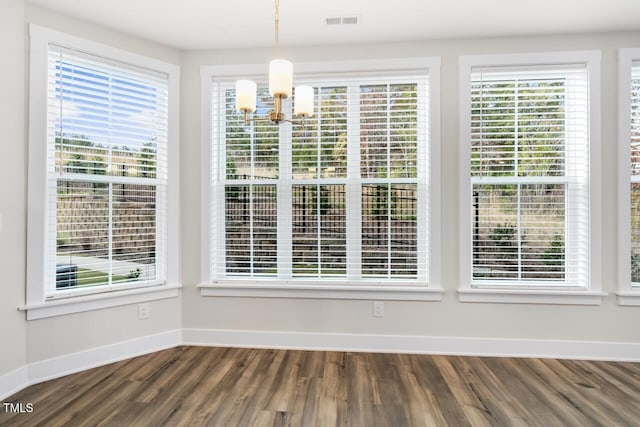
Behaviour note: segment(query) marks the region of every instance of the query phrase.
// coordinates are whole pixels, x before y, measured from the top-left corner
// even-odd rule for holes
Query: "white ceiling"
[[[280,39],[282,45],[309,45],[347,43],[372,43],[384,41],[399,41],[490,36],[504,36],[640,30],[640,0],[353,0],[280,0]],[[202,49],[273,46],[273,0],[27,0],[34,4],[123,32],[181,49]],[[362,22],[357,26],[326,26],[322,18],[357,14]]]

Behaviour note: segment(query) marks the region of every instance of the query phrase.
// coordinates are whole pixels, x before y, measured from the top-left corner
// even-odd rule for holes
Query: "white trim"
[[[208,297],[253,297],[276,298],[306,298],[331,299],[395,300],[410,301],[441,301],[444,290],[440,288],[417,286],[390,285],[386,284],[374,286],[352,285],[327,285],[316,281],[312,284],[302,285],[297,281],[289,285],[250,282],[218,284],[203,284],[199,285],[201,296]]]
[[[43,302],[44,298],[46,243],[45,244],[46,227],[47,150],[46,141],[47,105],[46,101],[47,85],[47,60],[48,39],[46,30],[32,24],[30,31],[29,104],[28,161],[28,172],[27,249],[27,281],[27,290],[26,294],[27,304]]]
[[[176,284],[180,282],[180,218],[179,173],[180,67],[175,65],[31,24],[29,28],[30,36],[29,152],[28,225],[27,248],[27,291],[26,306],[19,309],[27,311],[28,320],[157,299],[175,297],[179,295]],[[82,296],[45,302],[45,293],[47,253],[46,226],[47,165],[46,134],[47,113],[46,108],[48,47],[50,43],[97,55],[108,60],[114,60],[157,72],[166,73],[168,80],[168,155],[166,219],[158,222],[158,232],[162,226],[167,236],[163,253],[157,254],[159,262],[166,260],[159,268],[161,274],[171,286],[143,288],[146,284],[133,284],[130,290],[111,291],[104,287],[104,291],[94,297]]]
[[[621,48],[618,52],[618,164],[618,211],[617,226],[618,232],[618,254],[617,258],[618,266],[618,305],[640,306],[640,289],[633,287],[631,281],[631,244],[630,237],[631,233],[630,172],[630,112],[631,104],[629,95],[631,83],[631,68],[634,60],[640,60],[640,48]]]
[[[166,268],[166,279],[168,284],[180,283],[182,275],[181,270],[182,266],[181,253],[181,221],[180,210],[181,206],[180,187],[180,128],[181,118],[180,109],[181,101],[180,66],[165,63],[164,69],[168,69],[169,116],[168,114],[167,166],[166,223],[166,246],[165,251],[166,255],[164,268]]]
[[[182,329],[175,329],[155,334],[119,342],[28,364],[0,377],[0,399],[4,399],[31,385],[123,360],[179,346],[182,342]]]
[[[352,73],[357,72],[370,73],[394,71],[407,71],[440,68],[440,57],[410,57],[409,58],[336,61],[295,63],[295,70],[296,76],[307,74],[314,75],[332,73]],[[236,78],[240,76],[253,76],[257,75],[268,76],[268,64],[246,64],[201,66],[201,76],[223,78]]]
[[[0,400],[4,400],[8,397],[20,391],[29,384],[28,377],[28,371],[26,366],[23,366],[12,371],[0,376]]]
[[[141,337],[104,346],[98,347],[45,360],[28,364],[27,367],[29,383],[34,384],[78,372],[146,354],[180,346],[182,339],[182,332],[179,328],[161,333]]]
[[[118,306],[138,303],[171,298],[175,298],[180,296],[180,286],[164,286],[145,287],[126,290],[94,294],[70,298],[53,300],[37,304],[29,304],[18,308],[18,310],[27,312],[27,320],[33,320],[81,312]]]
[[[345,208],[346,220],[346,279],[356,281],[360,276],[362,265],[362,235],[361,221],[362,215],[362,185],[345,185],[346,204]],[[347,178],[352,179],[360,176],[361,155],[360,146],[361,134],[360,123],[359,90],[355,85],[348,85],[347,90],[347,111],[352,113],[354,120],[347,120]]]
[[[640,292],[636,291],[626,292],[621,291],[616,293],[618,302],[619,305],[624,306],[640,306]]]
[[[601,79],[600,70],[601,52],[597,50],[586,51],[552,52],[513,54],[481,55],[467,55],[459,57],[459,169],[460,173],[459,196],[459,227],[460,265],[459,269],[460,285],[458,292],[460,301],[467,302],[533,303],[548,304],[599,304],[605,294],[601,292],[602,287],[601,268],[601,168],[600,156],[601,150]],[[498,289],[499,281],[492,282],[493,288],[479,289],[472,288],[471,205],[470,155],[470,114],[471,108],[469,96],[471,85],[471,72],[474,67],[510,66],[516,68],[528,65],[532,66],[573,64],[584,63],[587,67],[589,83],[589,142],[590,146],[589,163],[589,202],[590,206],[589,261],[588,282],[579,286],[589,286],[583,291],[576,291],[541,289],[524,291],[505,289]]]
[[[594,291],[543,290],[493,289],[468,289],[462,288],[458,290],[460,302],[508,303],[550,304],[587,305],[600,305],[603,298],[608,295],[604,292]]]
[[[211,214],[211,208],[212,198],[215,197],[212,190],[213,169],[212,168],[212,145],[210,142],[212,139],[211,130],[212,132],[212,99],[213,82],[210,74],[206,73],[204,69],[201,69],[201,119],[200,123],[201,147],[201,185],[200,198],[201,202],[200,206],[201,210],[200,225],[201,234],[200,245],[200,278],[201,282],[209,282],[212,276],[211,265],[211,261],[216,254],[216,249],[211,246],[212,238],[216,230],[215,223],[212,219]]]
[[[291,349],[329,351],[383,352],[392,353],[427,354],[473,356],[556,358],[569,359],[622,361],[640,362],[640,343],[595,342],[587,341],[535,340],[485,338],[416,336],[359,334],[317,333],[286,331],[258,331],[205,329],[185,328],[183,332],[183,345]]]
[[[472,187],[470,179],[471,157],[471,128],[470,124],[471,116],[471,72],[472,62],[462,55],[459,59],[459,90],[458,99],[459,157],[458,214],[459,282],[466,289],[470,289],[472,280],[472,244],[471,240],[472,232],[471,203]]]
[[[601,52],[598,50],[586,50],[584,51],[544,52],[538,52],[515,54],[475,55],[468,55],[460,56],[459,61],[461,68],[479,67],[508,66],[515,68],[517,67],[535,65],[560,65],[565,64],[572,65],[578,63],[591,62],[599,62],[601,57]]]
[[[441,112],[442,108],[441,97],[441,62],[438,58],[429,65],[429,112],[429,145],[430,149],[428,170],[430,175],[428,182],[429,207],[428,220],[428,245],[427,249],[429,262],[428,280],[429,286],[436,290],[442,288],[442,211],[443,207],[442,198],[442,182],[441,159],[442,146],[441,135]]]
[[[171,64],[149,57],[111,46],[61,32],[45,27],[33,24],[29,24],[29,34],[32,39],[36,39],[38,44],[45,43],[41,46],[47,47],[48,43],[52,43],[60,45],[66,48],[76,48],[81,51],[119,62],[124,62],[130,65],[148,69],[153,72],[174,73],[175,69],[179,69],[178,65]]]

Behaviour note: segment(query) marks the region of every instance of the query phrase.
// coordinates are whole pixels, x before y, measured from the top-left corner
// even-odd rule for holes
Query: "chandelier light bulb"
[[[273,59],[269,65],[269,91],[270,95],[275,97],[278,96],[285,98],[292,96],[293,70],[293,65],[290,61],[282,59]]]
[[[308,117],[313,116],[314,112],[314,89],[310,86],[302,85],[300,86],[296,86],[295,91],[295,99],[294,114],[299,116]]]
[[[236,110],[243,112],[252,112],[252,113],[256,111],[256,97],[257,87],[256,83],[250,80],[237,80],[236,83]]]

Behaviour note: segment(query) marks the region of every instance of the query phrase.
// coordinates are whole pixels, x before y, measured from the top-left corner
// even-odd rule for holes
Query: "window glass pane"
[[[417,84],[394,84],[389,87],[390,94],[389,105],[389,129],[390,173],[392,178],[412,178],[417,177],[417,151],[418,127]]]
[[[472,162],[471,167],[472,175],[491,176],[512,175],[514,170],[514,149],[516,129],[515,124],[515,83],[511,81],[503,82],[474,82],[472,84],[471,113],[471,156]]]
[[[388,120],[387,109],[388,100],[387,85],[378,85],[374,86],[361,86],[360,117],[361,157],[361,177],[372,177],[384,178],[388,177],[388,128],[387,124]]]
[[[242,186],[225,186],[225,238],[226,272],[231,275],[246,275],[275,276],[277,272],[277,213],[276,206],[277,198],[275,185],[242,185]]]
[[[416,256],[417,238],[417,189],[415,185],[409,184],[377,184],[375,185],[362,185],[362,276],[385,277],[397,276],[408,277],[414,277],[417,273],[417,260]]]
[[[518,233],[517,226],[518,222],[517,207],[517,185],[474,185],[472,210],[473,220],[473,278],[518,278]]]
[[[113,269],[114,275],[124,276],[125,280],[151,280],[156,279],[156,193],[154,185],[114,184],[113,189],[112,215],[113,221],[112,229],[113,241]]]
[[[381,85],[366,85],[360,86],[360,100],[361,176],[364,178],[417,177],[417,143],[418,135],[417,84],[383,84]]]
[[[247,274],[251,272],[251,227],[250,186],[225,186],[225,243],[226,265],[226,272],[231,275],[239,273]]]
[[[56,272],[55,289],[82,286],[91,286],[108,284],[110,271],[109,252],[109,192],[107,184],[59,180],[57,184],[56,220]]]
[[[632,183],[631,186],[631,280],[635,283],[640,283],[640,183]]]
[[[109,188],[110,184],[59,180],[57,187],[57,227],[56,288],[108,284],[110,274],[112,283],[130,282],[156,279],[155,251],[156,239],[155,232],[156,226],[155,187],[127,184],[114,184],[112,192],[112,214],[110,223],[109,208],[110,203]],[[77,278],[74,285],[68,274],[69,269],[77,271]],[[61,285],[61,275],[67,277]]]
[[[345,185],[294,185],[292,189],[293,195],[293,256],[293,275],[315,277],[342,276],[346,275],[346,224]]]
[[[508,79],[485,82],[472,82],[471,115],[471,168],[473,176],[562,176],[564,172],[565,144],[565,79]]]
[[[138,176],[155,176],[159,165],[155,155],[159,144],[163,146],[167,139],[167,92],[166,77],[152,74],[145,76],[122,64],[113,64],[105,59],[103,63],[93,56],[56,47],[52,47],[49,53],[50,62],[49,77],[49,141],[55,148],[55,163],[59,172],[97,175],[116,174],[122,175],[124,169],[127,175]]]
[[[520,239],[522,263],[522,278],[540,280],[561,280],[565,278],[566,251],[565,247],[566,199],[565,184],[527,184],[520,187],[520,224],[521,232]]]
[[[235,89],[227,89],[225,92],[225,130],[226,156],[226,179],[249,179],[251,176],[252,152],[251,141],[251,125],[245,125],[242,113],[236,111],[235,106]]]
[[[253,234],[252,238],[253,242],[253,273],[261,275],[277,275],[277,193],[275,185],[255,185],[252,187],[253,193]]]
[[[514,184],[492,185],[480,184],[473,187],[473,278],[510,279],[560,280],[565,278],[565,186],[561,184]]]
[[[279,172],[279,126],[269,121],[252,121],[247,124],[244,123],[244,115],[235,110],[235,89],[226,89],[225,94],[225,105],[226,123],[225,132],[226,154],[226,179],[273,179],[278,178]],[[267,115],[273,107],[273,100],[269,95],[267,86],[259,85],[257,95],[257,109],[256,113],[262,116]]]
[[[565,79],[555,80],[538,80],[524,80],[519,82],[517,101],[518,105],[517,112],[518,145],[517,159],[519,176],[562,176],[564,171],[565,143],[564,139],[565,125]]]
[[[254,163],[254,178],[261,179],[269,179],[278,178],[279,174],[279,125],[273,123],[269,121],[259,121],[253,123]],[[267,87],[258,86],[257,109],[257,113],[263,115],[268,115],[268,112],[273,109],[273,98],[269,95]]]
[[[297,123],[293,125],[292,166],[293,179],[298,179],[346,177],[347,155],[347,90],[345,86],[339,87],[322,87],[315,90],[316,108],[314,116],[305,119],[304,126]]]
[[[417,273],[417,185],[412,185],[392,184],[390,187],[390,228],[391,238],[390,242],[391,252],[391,276],[415,277]]]
[[[640,173],[640,67],[635,63],[631,68],[630,133],[630,161],[632,181],[630,185],[631,209],[630,217],[631,227],[631,281],[634,287],[640,286],[640,183],[636,182]]]
[[[640,175],[640,66],[634,66],[632,69],[630,114],[631,130],[631,139],[630,143],[631,153],[631,175]]]

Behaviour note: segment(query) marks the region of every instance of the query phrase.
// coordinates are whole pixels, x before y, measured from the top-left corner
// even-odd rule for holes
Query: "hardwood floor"
[[[281,425],[304,426],[432,426],[640,426],[640,363],[597,362],[558,360],[298,351],[195,347],[178,347],[98,368],[29,387],[4,401],[34,405],[31,413],[10,414],[0,407],[0,426],[200,426],[262,426]]]

